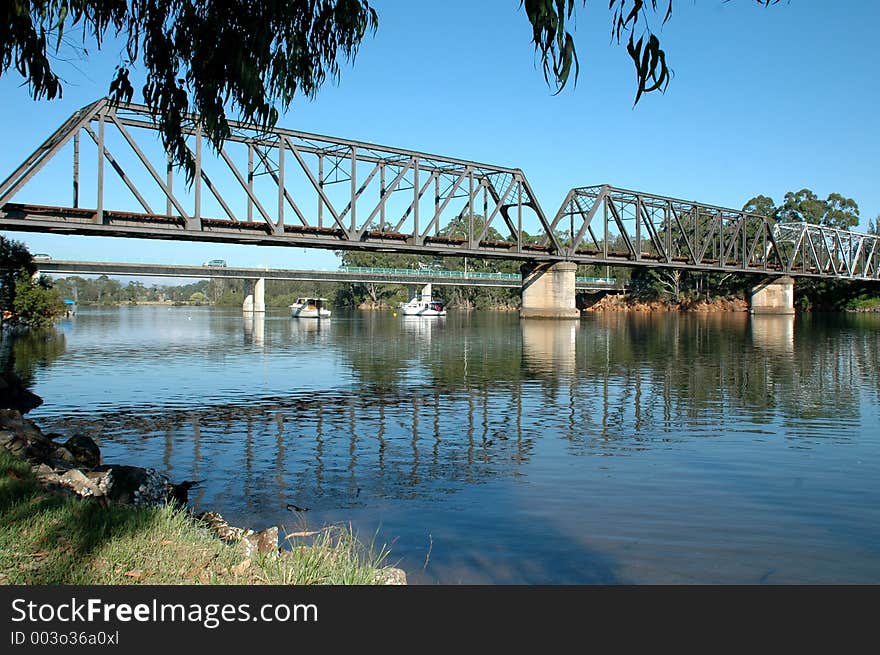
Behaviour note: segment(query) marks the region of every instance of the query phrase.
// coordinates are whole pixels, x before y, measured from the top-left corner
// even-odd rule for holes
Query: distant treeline
[[[76,298],[80,305],[111,305],[164,302],[241,308],[244,298],[244,281],[229,279],[200,280],[191,284],[146,286],[139,282],[121,283],[104,275],[94,279],[73,276],[54,280],[55,291],[63,298]],[[613,276],[627,285],[629,297],[636,301],[666,301],[675,303],[726,298],[745,298],[762,276],[721,273],[704,273],[677,269],[580,267],[578,276]],[[408,299],[408,286],[396,284],[319,282],[267,280],[265,301],[268,307],[286,307],[300,296],[316,296],[329,298],[335,307],[395,307]],[[800,310],[811,309],[831,310],[880,308],[880,284],[876,283],[798,278],[795,287],[797,304]],[[450,308],[513,309],[520,305],[520,289],[513,288],[452,287],[435,287],[434,294],[447,302]],[[342,257],[347,265],[402,268],[413,268],[412,256],[381,253],[358,253]],[[467,260],[467,271],[518,273],[520,262],[503,260]],[[464,259],[447,259],[431,261],[446,270],[464,270]]]
[[[76,299],[79,305],[102,305],[111,306],[123,304],[166,303],[208,305],[223,307],[241,307],[244,297],[244,281],[231,279],[200,280],[186,285],[145,285],[137,281],[124,284],[103,275],[95,279],[73,276],[54,279],[54,286],[62,298]],[[407,285],[294,281],[274,280],[268,279],[265,288],[265,300],[268,307],[288,307],[297,297],[314,296],[329,298],[335,307],[396,307],[398,303],[409,300]],[[456,288],[435,286],[434,295],[445,300],[452,307],[497,308],[519,306],[519,289]],[[509,273],[510,265],[498,269]]]

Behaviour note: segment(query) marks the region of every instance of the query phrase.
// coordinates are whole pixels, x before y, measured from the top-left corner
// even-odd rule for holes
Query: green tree
[[[450,221],[441,232],[441,236],[460,239],[467,239],[472,221],[475,239],[479,237],[486,225],[486,221],[484,216],[477,214],[473,214],[473,220],[470,219],[470,214],[461,214]],[[498,230],[490,226],[486,233],[485,240],[492,241],[504,241],[504,238]]]
[[[636,267],[632,270],[629,282],[629,292],[632,297],[641,300],[669,299],[675,302],[680,302],[685,294],[692,286],[691,281],[694,276],[693,272],[687,270],[675,268],[670,269],[647,267]]]
[[[805,222],[815,224],[819,224],[826,211],[826,204],[812,191],[805,188],[795,192],[789,192],[785,194],[783,206],[779,207],[778,214],[779,219],[784,222]]]
[[[15,297],[13,305],[13,322],[31,328],[43,328],[50,325],[55,317],[59,315],[63,307],[61,299],[57,291],[52,286],[51,280],[45,276],[41,276],[36,282],[28,275],[24,273],[18,276],[15,286]]]
[[[28,276],[33,275],[36,271],[36,267],[33,261],[31,254],[23,243],[0,236],[0,312],[12,312],[16,293],[16,283],[18,278],[22,273]]]
[[[804,222],[847,230],[857,225],[859,221],[859,211],[857,203],[852,198],[847,198],[838,193],[832,193],[824,200],[820,199],[813,191],[805,188],[798,191],[786,193],[784,203],[778,210],[777,215],[779,220],[787,222]]]
[[[775,211],[775,219],[785,222],[795,222],[800,221],[842,229],[850,229],[859,224],[859,211],[857,203],[852,199],[835,192],[830,194],[823,200],[810,189],[804,188],[786,193],[783,205]],[[815,279],[808,278],[799,280],[795,287],[795,304],[803,310],[838,310],[847,306],[864,293],[862,285],[848,281]],[[746,209],[750,204],[757,207],[769,204],[757,201],[762,198],[771,203],[773,201],[765,196],[758,196],[747,203]]]
[[[83,292],[89,281],[79,276],[70,276],[63,278],[55,278],[54,284],[60,295],[64,299],[74,299],[80,302],[85,302]]]
[[[337,293],[334,302],[339,305],[345,305],[356,306],[367,301],[375,305],[392,303],[398,300],[402,290],[399,285],[366,282],[343,285]],[[399,254],[370,251],[340,251],[336,253],[340,258],[343,266],[350,267],[381,268],[410,269],[415,268],[419,262],[426,262],[429,258],[412,255]]]
[[[837,193],[830,193],[826,201],[826,211],[821,224],[841,229],[848,230],[858,225],[859,221],[859,211],[857,203],[852,199],[843,196]]]
[[[123,300],[123,287],[118,281],[110,278],[106,275],[100,275],[95,282],[95,286],[97,293],[97,297],[95,301],[100,304],[114,304]]]
[[[109,85],[109,95],[114,101],[129,102],[135,94],[129,71],[140,62],[147,78],[141,90],[144,102],[158,114],[163,143],[180,164],[192,164],[183,131],[183,114],[191,109],[201,114],[201,125],[207,137],[219,145],[230,133],[226,111],[231,105],[243,120],[270,127],[278,118],[277,102],[285,110],[298,92],[312,98],[327,77],[338,78],[340,58],[353,58],[364,35],[377,25],[377,14],[365,0],[335,0],[259,2],[244,0],[182,0],[173,2],[149,0],[15,0],[5,3],[0,28],[0,74],[5,73],[13,63],[35,99],[61,97],[62,84],[50,61],[50,48],[58,49],[64,36],[75,29],[81,33],[83,51],[90,40],[100,49],[109,33],[125,39],[124,53]]]
[[[750,275],[681,271],[672,269],[634,268],[629,285],[632,296],[645,299],[669,299],[677,302],[689,298],[736,297],[743,298],[756,281]],[[786,193],[783,205],[777,208],[772,198],[765,195],[754,196],[743,205],[743,211],[781,221],[802,221],[844,229],[848,229],[858,224],[858,206],[856,202],[837,193],[831,193],[824,201],[808,188]],[[859,295],[859,285],[838,280],[801,279],[796,286],[797,302],[803,308],[839,309],[852,300],[854,294]]]
[[[265,293],[266,306],[276,308],[286,308],[298,298],[304,297],[320,297],[333,299],[342,284],[335,282],[328,282],[297,280],[266,280]]]
[[[10,316],[13,324],[29,327],[42,327],[50,323],[61,312],[62,304],[58,292],[52,288],[51,280],[43,275],[36,283],[32,278],[37,269],[30,253],[24,244],[0,236],[0,309],[5,317]]]
[[[143,283],[136,281],[130,281],[123,290],[124,294],[127,301],[133,303],[147,299],[148,292]]]
[[[776,217],[777,209],[774,200],[770,197],[763,195],[758,195],[747,201],[742,208],[742,211],[760,216],[764,216],[772,219]]]
[[[673,11],[673,0],[609,0],[608,7],[611,12],[612,38],[619,45],[626,38],[626,51],[636,69],[637,89],[635,99],[635,105],[644,93],[664,91],[671,78],[671,70],[668,66],[665,52],[661,47],[659,38],[651,28],[652,15],[662,15],[661,26],[671,19]],[[545,80],[559,92],[565,87],[573,71],[576,80],[579,70],[579,64],[573,38],[567,27],[574,22],[576,5],[575,0],[520,0],[533,29],[533,42],[541,60]],[[766,7],[777,4],[780,0],[753,0],[758,4]]]
[[[12,68],[24,79],[34,100],[61,97],[62,83],[52,64],[66,35],[77,30],[83,53],[92,45],[101,50],[108,35],[117,35],[125,44],[107,93],[115,102],[129,102],[135,94],[130,72],[139,64],[145,71],[142,99],[158,116],[157,120],[166,149],[193,175],[192,157],[185,143],[184,113],[191,109],[199,114],[203,133],[218,147],[230,133],[227,112],[230,107],[242,120],[269,127],[276,123],[280,111],[286,111],[298,93],[312,98],[326,80],[339,78],[340,60],[353,60],[366,33],[376,31],[379,16],[366,0],[332,0],[255,2],[250,0],[7,0],[0,10],[0,76]],[[651,14],[662,14],[662,25],[672,17],[673,0],[609,0],[613,39],[619,44],[626,39],[626,50],[635,67],[637,80],[636,104],[643,93],[665,90],[671,75],[661,43],[650,27]],[[545,81],[559,93],[580,67],[569,26],[575,21],[576,0],[520,0],[532,28],[532,39],[542,64]],[[753,0],[764,7],[780,0]]]

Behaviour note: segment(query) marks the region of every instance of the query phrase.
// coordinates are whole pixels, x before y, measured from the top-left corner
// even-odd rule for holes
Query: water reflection
[[[5,406],[23,409],[24,412],[39,400],[35,398],[24,398],[24,390],[32,391],[35,376],[63,354],[66,347],[65,331],[70,330],[72,321],[68,320],[58,329],[33,330],[18,334],[0,330],[0,377],[2,381],[0,396]]]
[[[751,334],[754,345],[771,352],[780,353],[792,353],[794,349],[794,333],[795,315],[785,315],[751,314],[750,319]]]
[[[312,501],[329,493],[341,508],[352,504],[347,491],[359,488],[384,496],[405,497],[436,493],[435,485],[513,474],[527,461],[536,437],[562,438],[569,453],[619,455],[642,451],[691,438],[717,435],[724,410],[736,410],[738,428],[818,415],[828,420],[859,416],[859,382],[873,379],[879,353],[876,338],[860,348],[831,351],[807,340],[799,345],[800,358],[768,359],[748,344],[753,340],[782,351],[793,327],[757,332],[754,323],[721,330],[711,320],[674,317],[659,323],[641,316],[615,317],[587,323],[540,321],[512,322],[503,339],[486,339],[464,318],[450,327],[432,321],[400,322],[398,338],[387,336],[392,325],[381,320],[324,322],[295,320],[278,326],[281,340],[269,338],[265,346],[270,360],[308,361],[299,376],[309,376],[325,358],[342,355],[355,383],[350,389],[297,391],[298,380],[284,379],[285,393],[260,395],[252,378],[235,381],[248,395],[181,407],[152,405],[98,412],[79,418],[53,404],[43,418],[74,429],[98,432],[112,448],[153,450],[148,441],[161,438],[162,467],[184,477],[197,477],[228,457],[229,446],[241,442],[244,469],[237,473],[243,495],[270,494],[278,505],[289,491]],[[254,481],[255,462],[272,460],[274,487]],[[856,436],[844,431],[834,436],[806,429],[800,448],[825,438],[848,440]],[[783,345],[769,344],[772,335],[782,335]],[[256,322],[244,322],[244,334],[251,334]],[[345,471],[345,484],[335,477]]]
[[[580,323],[575,321],[533,320],[521,320],[523,363],[526,369],[540,375],[555,377],[573,374],[577,364],[577,355],[576,351],[577,333]]]
[[[251,344],[260,347],[264,345],[265,339],[265,314],[261,312],[244,312],[242,316],[244,339],[244,344]]]
[[[445,317],[402,316],[401,323],[404,332],[419,337],[429,344],[433,334],[442,330],[445,324]]]
[[[380,522],[396,538],[399,555],[417,558],[427,533],[456,542],[424,574],[428,580],[530,581],[669,580],[633,567],[620,536],[654,545],[638,557],[640,564],[664,551],[667,565],[677,557],[657,544],[700,547],[734,525],[744,540],[769,510],[790,518],[767,525],[798,525],[803,516],[821,516],[822,531],[830,521],[871,548],[880,547],[880,495],[871,481],[879,471],[880,320],[870,317],[798,318],[796,327],[790,317],[593,315],[580,322],[520,321],[514,316],[449,313],[444,321],[407,321],[384,312],[334,315],[332,322],[300,321],[269,314],[260,330],[234,313],[198,312],[164,314],[160,320],[146,309],[140,316],[79,313],[67,352],[38,379],[47,403],[36,412],[49,430],[83,430],[99,437],[107,459],[133,460],[165,470],[175,479],[209,479],[193,501],[248,523],[291,523],[287,502],[312,508],[310,520],[353,520],[372,532]],[[469,542],[504,551],[494,574],[458,569],[462,560],[485,563],[486,553],[463,556]],[[543,524],[573,555],[522,542],[523,522]],[[542,562],[517,579],[509,557]],[[792,538],[767,527],[767,544]],[[570,577],[584,561],[604,568]],[[616,534],[600,546],[596,540],[609,529]],[[170,353],[156,369],[155,351]],[[815,535],[795,531],[804,546]]]

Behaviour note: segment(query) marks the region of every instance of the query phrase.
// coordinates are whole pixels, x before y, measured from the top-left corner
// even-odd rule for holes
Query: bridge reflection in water
[[[253,344],[257,346],[263,346],[265,341],[265,314],[260,312],[246,313],[242,316],[243,333],[245,344]]]
[[[750,317],[751,334],[753,343],[758,347],[771,352],[794,353],[794,331],[795,319],[794,315],[765,315],[757,314]]]
[[[834,384],[835,411],[846,416],[856,412],[854,392],[845,390],[845,377],[854,386],[879,364],[876,343],[851,351],[811,353],[810,343],[800,343],[801,357],[792,358],[796,332],[793,317],[703,316],[656,321],[653,317],[606,314],[579,322],[519,321],[519,339],[510,331],[502,344],[449,325],[450,319],[401,321],[399,338],[373,339],[372,332],[382,333],[388,317],[370,317],[362,324],[349,321],[292,321],[284,324],[314,367],[320,365],[310,347],[324,348],[345,359],[355,378],[351,388],[307,393],[295,392],[283,397],[241,397],[238,402],[177,410],[157,408],[99,416],[106,448],[117,453],[136,449],[149,458],[154,438],[164,440],[160,467],[175,478],[225,480],[224,484],[206,486],[214,500],[241,495],[251,506],[283,508],[289,498],[340,508],[360,505],[365,497],[416,496],[488,477],[512,475],[528,457],[536,440],[552,433],[583,450],[627,451],[651,447],[651,442],[697,434],[687,419],[702,406],[709,413],[721,403],[734,403],[745,419],[764,420],[768,410],[797,415],[803,395],[821,397]],[[266,338],[266,318],[240,322],[244,343],[271,351],[272,340]],[[66,418],[66,422],[87,429],[88,421]],[[704,361],[707,352],[716,352],[720,364]],[[661,347],[672,356],[656,356]]]
[[[579,327],[579,322],[561,322],[536,319],[521,321],[522,337],[522,357],[525,368],[538,375],[544,374],[554,377],[574,375],[577,362],[576,338]]]

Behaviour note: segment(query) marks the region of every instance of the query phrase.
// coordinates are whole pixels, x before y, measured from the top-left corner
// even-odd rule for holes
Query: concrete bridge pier
[[[750,314],[768,314],[787,315],[794,314],[794,278],[787,276],[775,278],[767,278],[753,288],[750,294]]]
[[[265,313],[265,278],[259,278],[255,280],[245,280],[243,308],[243,312],[248,313]]]
[[[522,285],[522,300],[520,314],[520,318],[573,319],[579,318],[580,313],[576,306],[575,286],[577,265],[570,262],[549,263],[545,262],[528,262],[521,267]]]

